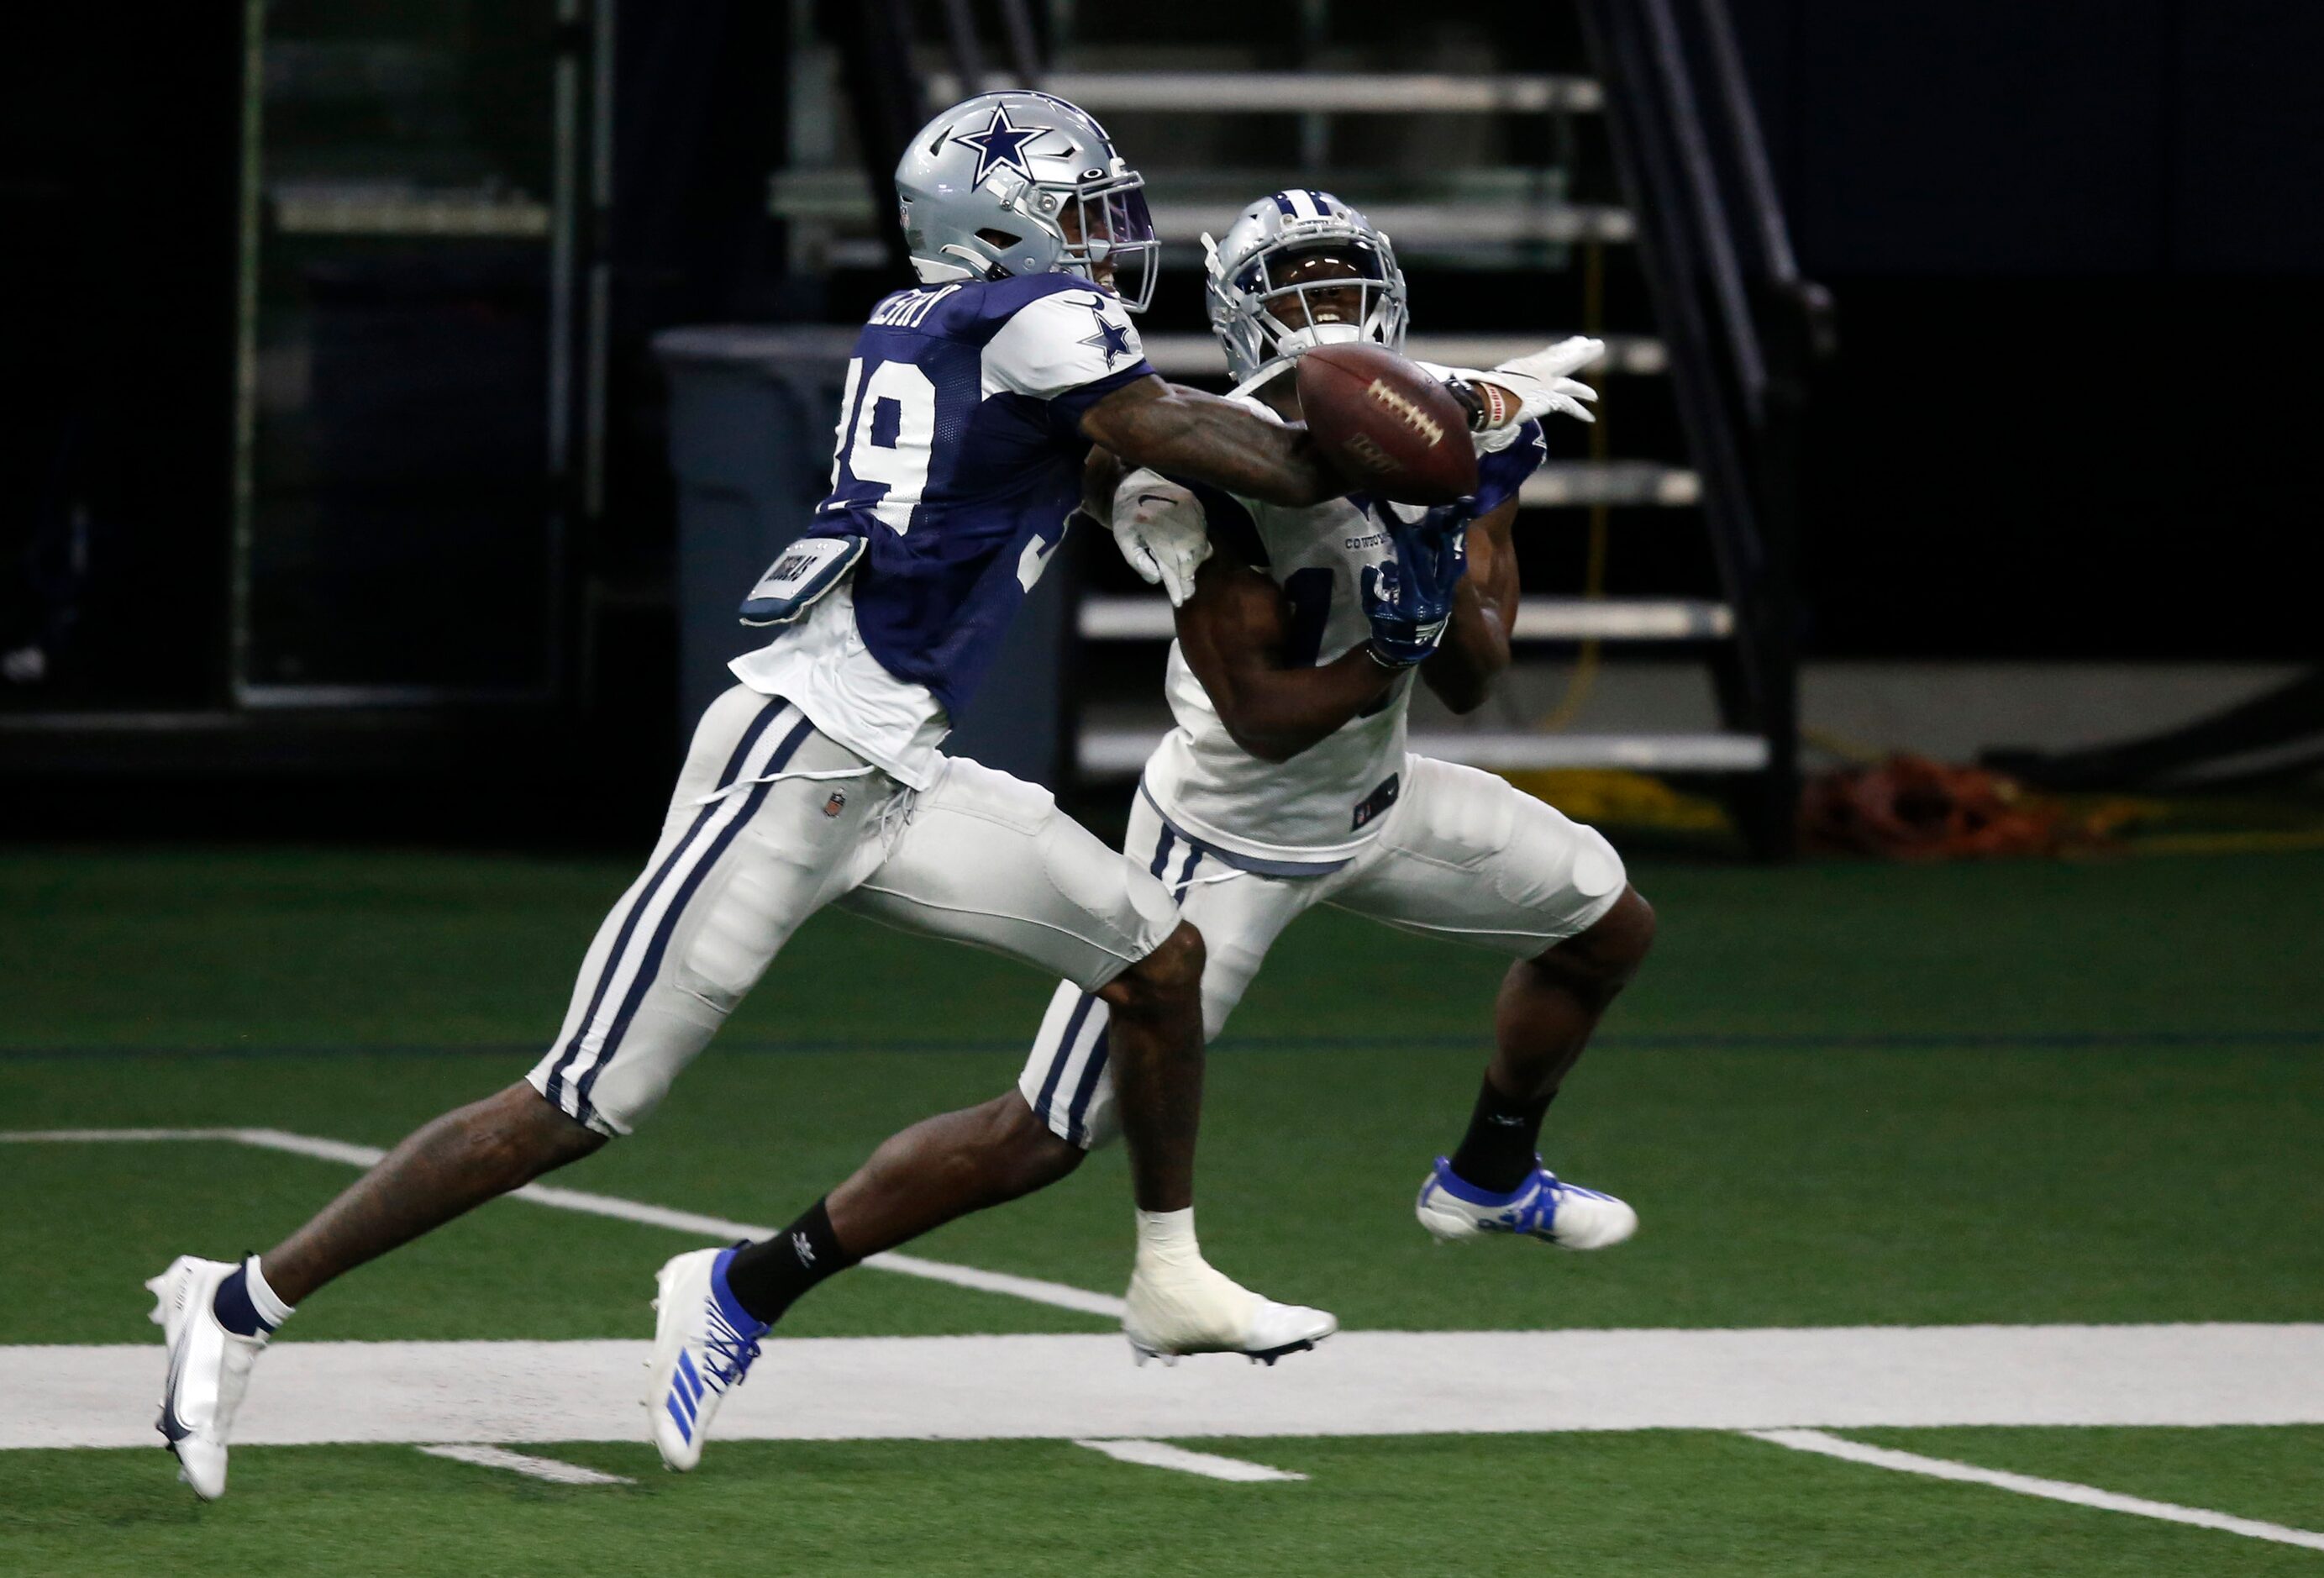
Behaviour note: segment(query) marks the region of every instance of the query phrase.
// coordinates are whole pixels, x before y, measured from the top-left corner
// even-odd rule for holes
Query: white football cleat
[[[759,1341],[770,1328],[719,1292],[724,1281],[713,1277],[735,1249],[696,1250],[672,1258],[658,1273],[656,1335],[648,1365],[650,1379],[644,1404],[650,1411],[653,1439],[668,1469],[686,1472],[698,1464],[711,1420],[727,1391],[742,1382],[760,1352]]]
[[[165,1329],[169,1365],[157,1426],[180,1464],[180,1477],[204,1500],[218,1500],[226,1490],[230,1432],[253,1365],[266,1342],[265,1336],[244,1337],[228,1331],[217,1319],[212,1305],[219,1284],[239,1268],[235,1264],[180,1256],[161,1275],[143,1284],[158,1299],[151,1318]]]
[[[1457,1242],[1499,1234],[1520,1234],[1580,1251],[1610,1247],[1631,1238],[1639,1224],[1636,1210],[1615,1196],[1565,1182],[1539,1164],[1517,1190],[1502,1195],[1478,1189],[1453,1173],[1446,1158],[1438,1158],[1416,1202],[1416,1213],[1421,1224],[1441,1242]]]
[[[1199,1259],[1162,1260],[1141,1255],[1128,1290],[1123,1327],[1138,1363],[1157,1357],[1168,1365],[1183,1355],[1210,1352],[1240,1353],[1269,1365],[1288,1353],[1308,1350],[1339,1330],[1335,1316],[1319,1309],[1277,1304],[1244,1288]]]

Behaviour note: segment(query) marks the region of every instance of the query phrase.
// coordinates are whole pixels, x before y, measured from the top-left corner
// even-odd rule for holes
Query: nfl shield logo
[[[844,807],[846,801],[844,792],[833,791],[823,807],[823,814],[827,817],[837,817]]]

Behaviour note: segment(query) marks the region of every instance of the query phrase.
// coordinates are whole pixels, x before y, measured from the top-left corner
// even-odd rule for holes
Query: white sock
[[[1157,1213],[1137,1210],[1138,1255],[1140,1260],[1167,1265],[1198,1264],[1203,1262],[1194,1227],[1194,1211],[1191,1206],[1174,1211]]]
[[[271,1328],[278,1328],[296,1311],[293,1306],[283,1302],[265,1280],[258,1255],[253,1254],[244,1262],[244,1284],[254,1309]]]

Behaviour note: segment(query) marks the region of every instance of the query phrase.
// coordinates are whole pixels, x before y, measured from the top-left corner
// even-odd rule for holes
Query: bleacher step
[[[1743,773],[1764,771],[1769,760],[1768,742],[1761,735],[1728,732],[1658,734],[1548,734],[1526,731],[1434,730],[1411,732],[1407,744],[1416,754],[1486,770],[1508,771],[1585,768],[1617,768],[1652,772]],[[1165,732],[1154,729],[1091,728],[1080,733],[1076,755],[1079,771],[1093,777],[1121,778],[1137,775]]]
[[[1536,351],[1566,337],[1567,330],[1546,330],[1540,333],[1495,336],[1415,334],[1408,337],[1404,353],[1413,358],[1456,367],[1485,368]],[[1198,333],[1157,333],[1141,337],[1148,358],[1163,375],[1176,379],[1226,376],[1222,355],[1212,335]],[[1602,359],[1579,374],[1586,379],[1595,372],[1655,377],[1668,370],[1667,350],[1663,341],[1652,336],[1609,334],[1602,336],[1608,348]]]
[[[1603,90],[1594,78],[1572,75],[1161,70],[1147,72],[1060,69],[1043,76],[1039,88],[1100,115],[1128,110],[1240,114],[1291,113],[1391,114],[1595,113],[1603,107]],[[937,72],[927,78],[928,102],[940,105],[964,97],[952,73]],[[984,91],[1017,87],[1014,78],[987,72]]]
[[[1681,641],[1724,639],[1734,632],[1733,611],[1725,604],[1699,599],[1587,598],[1539,595],[1521,598],[1512,636],[1528,641]],[[1160,595],[1089,595],[1081,600],[1077,622],[1081,639],[1095,641],[1164,641],[1175,635],[1173,610]]]
[[[1544,463],[1522,485],[1519,499],[1526,507],[1544,508],[1595,506],[1686,508],[1699,504],[1702,494],[1701,475],[1688,467],[1648,460],[1553,461]]]
[[[1364,195],[1363,210],[1407,255],[1541,245],[1628,244],[1637,236],[1634,216],[1618,205],[1567,203],[1534,171],[1515,169],[1466,171],[1457,180],[1418,181],[1397,172],[1352,170],[1307,174],[1283,169],[1176,171],[1148,169],[1146,172],[1154,223],[1167,246],[1194,247],[1204,232],[1222,234],[1252,197],[1294,185]],[[875,208],[859,172],[850,168],[789,168],[772,172],[769,188],[770,214],[776,218],[869,227],[893,218],[891,211]]]

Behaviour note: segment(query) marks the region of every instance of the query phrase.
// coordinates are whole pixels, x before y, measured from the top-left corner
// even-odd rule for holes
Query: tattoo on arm
[[[1146,466],[1204,482],[1244,496],[1297,507],[1343,494],[1350,485],[1328,466],[1305,427],[1271,422],[1231,401],[1149,377],[1124,386],[1093,404],[1081,419],[1083,433],[1131,466]]]

